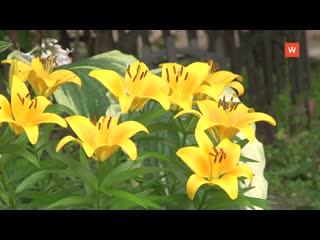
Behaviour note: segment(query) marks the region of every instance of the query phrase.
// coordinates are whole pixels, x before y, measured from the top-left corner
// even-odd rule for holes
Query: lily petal
[[[64,69],[60,70],[57,70],[51,73],[50,75],[50,79],[54,80],[60,83],[61,81],[61,84],[60,85],[65,82],[71,82],[77,84],[80,88],[82,84],[82,83],[80,79],[76,74],[69,70],[65,70]]]
[[[210,100],[203,100],[201,101],[197,101],[197,104],[203,116],[207,116],[212,122],[220,122],[224,119],[221,119],[221,111],[224,111],[217,107],[219,106],[218,105],[217,102]]]
[[[225,159],[222,161],[220,171],[222,172],[219,174],[223,174],[228,172],[235,168],[240,158],[240,154],[241,148],[239,145],[232,142],[228,139],[224,139],[218,144],[217,148],[219,151],[220,147],[226,155],[226,159]]]
[[[212,98],[217,101],[219,100],[219,96],[221,93],[220,91],[216,91],[215,87],[214,87],[207,85],[201,85],[197,90],[195,93],[201,93],[211,97]]]
[[[13,115],[16,120],[20,119],[24,119],[26,112],[21,110],[25,108],[22,107],[22,105],[27,103],[23,102],[22,103],[22,98],[23,98],[30,93],[29,92],[24,82],[19,77],[14,75],[12,79],[11,98],[11,107]]]
[[[276,122],[274,118],[267,114],[259,112],[252,112],[254,113],[245,114],[247,115],[242,115],[234,124],[241,126],[250,124],[254,122],[261,121],[265,121],[269,123],[274,126],[276,125]]]
[[[120,75],[117,73],[111,70],[94,70],[89,73],[89,76],[96,78],[99,82],[105,86],[111,93],[117,97],[119,97],[121,93],[124,93],[124,84],[122,79]]]
[[[176,153],[189,167],[192,171],[193,171],[198,175],[202,177],[207,177],[209,173],[208,171],[209,169],[209,163],[207,155],[199,148],[197,147],[190,146],[188,147],[184,147],[179,149]]]
[[[137,132],[142,131],[149,133],[149,131],[141,124],[137,122],[133,121],[128,121],[123,123],[122,123],[111,130],[109,137],[109,143],[112,144],[120,144],[125,141],[129,138],[136,134]]]
[[[37,141],[39,136],[39,128],[36,124],[36,126],[23,126],[24,129],[29,140],[32,144],[36,144]]]
[[[163,108],[164,110],[168,110],[170,107],[170,102],[167,95],[163,92],[158,91],[160,92],[145,95],[146,98],[149,98],[154,100],[160,103],[160,104]]]
[[[84,142],[83,141],[82,146],[87,156],[90,158],[92,157],[96,149],[95,150],[95,146],[92,146],[90,143]]]
[[[238,96],[239,96],[243,95],[244,91],[244,88],[242,84],[236,81],[234,81],[229,83],[228,82],[228,86],[233,88],[237,90],[238,94]]]
[[[129,111],[131,112],[136,110],[134,106],[132,106],[132,102],[134,101],[134,96],[129,96],[122,94],[120,94],[119,99],[119,103],[121,110],[122,113],[127,113]]]
[[[82,142],[87,143],[92,147],[96,146],[96,140],[97,142],[96,136],[98,136],[98,132],[97,129],[91,122],[88,118],[81,116],[71,116],[71,117],[64,118],[68,123],[77,136],[79,137]]]
[[[74,141],[81,145],[84,144],[79,140],[70,135],[67,136],[63,137],[59,142],[57,145],[56,150],[56,152],[59,152],[63,146],[72,141]]]
[[[42,62],[41,61],[40,57],[36,57],[38,58],[33,58],[31,61],[31,65],[32,69],[33,69],[42,76],[46,74],[43,73],[45,73]]]
[[[195,174],[194,174],[190,176],[187,182],[187,194],[190,199],[193,200],[196,193],[199,188],[204,184],[210,183],[207,180]]]
[[[67,124],[65,120],[61,117],[55,114],[51,113],[43,113],[34,117],[29,124],[36,125],[43,123],[55,123],[61,126],[62,127],[66,128],[67,126]]]
[[[234,80],[239,80],[237,81],[243,82],[243,78],[239,75],[233,73],[229,71],[222,70],[220,71],[214,72],[208,80],[208,82],[213,84],[216,83],[221,83],[226,85]]]
[[[28,80],[28,81],[32,87],[32,88],[35,92],[37,96],[41,96],[46,90],[48,87],[45,82],[44,77],[40,77],[38,76],[36,71],[34,70],[32,70],[29,75]]]
[[[255,133],[251,125],[245,125],[247,126],[239,127],[238,128],[247,139],[251,142],[253,142],[255,139]]]
[[[211,184],[220,186],[229,196],[232,200],[236,199],[238,195],[238,181],[236,177],[232,175],[226,174],[219,179],[214,179],[210,181]]]
[[[252,182],[253,174],[252,170],[246,165],[245,164],[241,164],[243,165],[236,166],[234,169],[227,173],[229,175],[230,175],[234,176],[238,178],[239,177],[243,177],[247,178],[250,182],[250,183]]]
[[[10,104],[6,97],[0,94],[0,122],[6,122],[8,120],[12,120],[13,118]]]
[[[135,160],[136,160],[137,156],[137,150],[136,145],[129,139],[124,140],[126,141],[121,141],[123,142],[116,144],[121,147],[123,151],[127,153],[130,158],[130,159]]]
[[[175,104],[181,108],[182,109],[187,110],[192,109],[192,105],[193,95],[186,95],[182,98],[178,98],[174,96],[169,96],[169,98],[171,102],[171,103]]]
[[[37,103],[36,112],[40,114],[41,113],[43,113],[46,108],[50,105],[52,105],[52,102],[45,97],[43,96],[39,96],[34,99],[37,99]]]
[[[201,113],[195,110],[191,109],[187,110],[182,110],[174,116],[174,120],[175,119],[179,117],[184,114],[192,114],[199,118],[202,116]]]
[[[206,155],[213,151],[213,145],[210,139],[205,132],[196,128],[195,133],[195,137],[200,149],[203,149]]]
[[[117,150],[119,149],[119,146],[115,145],[111,145],[107,144],[108,145],[103,145],[97,148],[94,152],[95,152],[96,160],[100,161],[104,161],[108,160],[111,155]]]
[[[211,127],[216,126],[214,125],[218,125],[218,123],[216,123],[216,124],[211,121],[208,117],[204,116],[202,116],[199,120],[196,127],[197,128],[200,130],[204,131]]]
[[[65,70],[57,70],[50,74],[50,78],[49,81],[51,82],[55,82],[48,88],[47,88],[43,94],[43,96],[47,97],[51,95],[55,90],[63,84],[69,82],[71,82],[77,84],[79,87],[80,88],[82,84],[82,83],[79,77],[71,71]]]

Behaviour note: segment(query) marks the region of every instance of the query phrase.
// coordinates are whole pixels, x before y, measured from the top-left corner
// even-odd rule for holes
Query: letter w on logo
[[[285,57],[296,57],[296,58],[300,56],[299,45],[299,43],[285,43]]]

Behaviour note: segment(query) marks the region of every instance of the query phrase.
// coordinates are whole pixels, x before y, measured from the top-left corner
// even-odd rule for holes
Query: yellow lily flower
[[[84,149],[87,156],[98,161],[105,161],[120,147],[127,153],[132,160],[135,160],[137,156],[137,150],[135,145],[129,138],[138,132],[143,131],[149,133],[147,129],[141,124],[135,121],[128,121],[117,125],[118,118],[102,116],[97,123],[83,116],[72,116],[66,118],[66,120],[79,139],[69,135],[61,139],[56,148],[57,153],[66,144],[71,141],[74,141],[80,144]]]
[[[202,94],[212,97],[216,101],[218,101],[220,96],[223,92],[226,86],[232,87],[237,90],[239,97],[244,93],[244,86],[239,82],[243,82],[243,78],[239,75],[233,73],[229,71],[217,71],[219,67],[211,60],[207,63],[197,62],[199,71],[205,72],[206,74],[203,84],[197,89],[196,93],[199,101],[205,98]]]
[[[50,56],[45,59],[40,58],[40,57],[32,59],[31,66],[33,70],[29,75],[29,78],[27,79],[34,90],[37,96],[43,96],[47,97],[51,95],[58,87],[65,83],[70,82],[74,83],[81,87],[81,81],[79,77],[71,71],[62,69],[54,71],[53,70],[56,64],[54,59]]]
[[[32,67],[29,65],[23,62],[13,59],[6,59],[8,60],[3,60],[2,63],[5,63],[10,64],[9,77],[9,89],[11,92],[12,81],[13,75],[16,75],[19,76],[24,82],[27,78],[28,80],[29,75],[32,70]]]
[[[179,64],[175,63],[165,63],[161,64],[162,70],[162,77],[163,81],[167,82],[170,88],[169,95],[169,99],[171,103],[175,104],[175,106],[172,106],[172,110],[177,110],[177,108],[188,109],[192,109],[193,97],[197,90],[203,82],[207,73],[202,69],[202,65],[198,63],[193,63],[185,67]]]
[[[54,123],[58,124],[63,127],[67,127],[67,124],[64,119],[57,115],[52,113],[43,113],[47,106],[52,104],[48,99],[42,96],[38,96],[32,100],[29,92],[26,86],[23,82],[19,77],[14,75],[12,79],[11,98],[11,105],[4,95],[0,95],[0,122],[8,122],[13,132],[17,135],[19,135],[25,132],[30,142],[33,144],[37,142],[39,134],[39,129],[38,125],[42,123]]]
[[[199,147],[192,146],[180,148],[176,153],[190,168],[195,174],[190,176],[187,182],[187,194],[192,201],[198,189],[204,184],[208,184],[212,186],[217,185],[221,187],[229,196],[233,200],[237,198],[238,194],[238,177],[244,177],[249,179],[251,185],[253,174],[249,167],[245,165],[238,165],[240,157],[240,146],[231,142],[228,138],[222,141],[215,147],[203,131],[202,133],[198,134],[196,138]]]
[[[6,63],[10,63],[11,67],[13,72],[24,80],[28,80],[34,91],[37,96],[43,96],[47,97],[51,95],[58,87],[67,82],[72,82],[76,84],[81,88],[81,81],[79,77],[71,71],[67,70],[60,70],[52,71],[55,66],[55,60],[50,56],[45,59],[41,59],[40,57],[32,59],[31,65],[26,64],[22,62],[14,60],[5,60],[1,62]],[[17,63],[15,66],[15,62]]]
[[[240,131],[242,132],[247,139],[251,142],[253,142],[255,138],[254,130],[250,124],[254,122],[261,121],[265,121],[269,123],[274,126],[276,125],[275,119],[269,115],[261,112],[254,112],[254,109],[246,107],[244,104],[236,103],[232,102],[232,97],[229,103],[226,102],[224,97],[223,100],[219,100],[219,103],[211,100],[207,100],[197,101],[197,104],[200,110],[200,112],[193,110],[182,111],[175,115],[175,118],[187,113],[193,114],[199,118],[197,125],[197,130],[204,131],[210,128],[216,130],[217,136],[213,135],[212,131],[210,132],[214,137],[218,137],[220,141],[226,138],[230,139],[234,136]]]
[[[117,73],[115,71],[102,69],[94,70],[89,73],[89,76],[93,77],[96,79],[108,89],[119,102],[122,113],[133,112],[137,110],[137,109],[142,110],[144,106],[150,98],[160,103],[165,110],[169,110],[170,104],[167,95],[168,89],[167,85],[163,83],[161,78],[153,74],[151,74],[148,68],[144,63],[138,61],[128,66],[124,79]]]

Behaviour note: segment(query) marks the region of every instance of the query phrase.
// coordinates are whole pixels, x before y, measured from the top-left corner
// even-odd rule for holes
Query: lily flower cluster
[[[214,61],[204,62],[194,62],[187,66],[176,63],[167,63],[161,64],[161,76],[153,74],[144,63],[138,61],[128,66],[124,76],[112,70],[104,69],[97,69],[89,72],[92,81],[98,81],[111,93],[114,100],[118,102],[122,114],[130,113],[143,110],[149,101],[156,101],[164,110],[172,112],[174,120],[178,120],[188,115],[194,115],[198,120],[193,132],[196,142],[196,146],[183,146],[176,151],[177,156],[193,171],[186,184],[186,189],[188,197],[193,200],[200,187],[205,184],[213,187],[217,185],[225,191],[231,199],[236,199],[238,195],[238,177],[245,177],[251,182],[254,174],[248,166],[239,162],[241,146],[233,140],[239,131],[251,142],[256,138],[251,123],[259,121],[265,121],[275,126],[276,122],[272,117],[264,113],[257,112],[241,103],[238,97],[244,93],[242,77],[229,71],[220,71]],[[104,116],[92,120],[84,116],[76,115],[64,118],[56,114],[45,112],[46,108],[54,103],[48,99],[55,90],[65,83],[73,83],[81,87],[82,81],[76,74],[69,70],[62,69],[56,70],[57,64],[54,57],[50,56],[33,58],[30,64],[16,60],[6,60],[2,62],[10,64],[9,81],[10,102],[4,95],[0,95],[0,124],[7,122],[15,136],[25,133],[32,144],[36,144],[39,137],[39,125],[43,123],[55,123],[64,128],[69,126],[77,137],[69,135],[62,138],[56,147],[58,153],[66,144],[72,141],[80,144],[87,156],[98,162],[108,161],[113,154],[120,148],[126,153],[131,160],[136,160],[138,153],[137,146],[130,138],[139,132],[149,133],[148,129],[141,123],[131,120],[119,122],[122,117]],[[227,87],[233,89],[234,95],[228,99],[224,92]]]
[[[186,67],[176,63],[166,63],[161,65],[162,71],[161,77],[151,74],[145,63],[137,62],[128,67],[124,78],[114,71],[108,70],[92,70],[89,75],[103,84],[113,95],[119,103],[122,113],[131,112],[142,109],[149,99],[157,101],[165,110],[170,110],[177,114],[173,118],[179,117],[184,114],[192,114],[199,118],[194,133],[198,146],[189,146],[180,148],[176,153],[191,169],[194,173],[187,182],[187,194],[192,200],[202,184],[217,185],[224,189],[231,199],[236,199],[238,195],[238,177],[244,177],[252,181],[253,173],[247,165],[239,165],[241,147],[231,140],[240,130],[251,143],[255,138],[254,130],[250,124],[259,121],[265,121],[275,126],[276,122],[272,117],[264,113],[256,112],[239,101],[238,97],[244,93],[244,89],[241,83],[243,80],[241,76],[228,71],[217,71],[218,67],[212,60],[207,63],[197,62],[191,64]],[[226,87],[231,87],[238,93],[227,102],[225,96],[221,97]]]

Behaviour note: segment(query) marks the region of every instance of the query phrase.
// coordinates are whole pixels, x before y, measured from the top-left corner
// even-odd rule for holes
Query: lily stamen
[[[173,66],[174,74],[176,74],[176,69],[174,65]]]
[[[213,148],[217,156],[218,152],[217,149],[213,146]]]
[[[181,66],[180,72],[180,76],[182,76],[183,72],[183,66]]]
[[[188,76],[188,71],[185,76],[184,80],[186,80]]]
[[[25,98],[29,97],[30,95],[30,93],[27,93],[25,96]]]
[[[215,164],[217,160],[217,156],[219,155],[214,155],[214,162]]]
[[[223,159],[223,154],[221,152],[219,159],[219,163],[221,163]]]
[[[96,126],[97,122],[96,119],[97,121],[96,114],[93,115],[93,120],[90,119],[90,121],[92,124]]]
[[[38,108],[37,107],[37,105],[38,101],[36,97],[34,100],[35,102],[34,109]]]
[[[30,110],[33,105],[34,101],[31,101],[30,106],[29,104],[29,108]]]
[[[168,68],[166,68],[167,80],[168,84],[170,81]]]
[[[143,78],[145,73],[143,71],[140,76],[140,80]]]
[[[127,72],[130,78],[132,78],[130,71],[130,64],[127,69]]]
[[[223,103],[223,109],[226,110],[226,109],[227,105],[226,107],[226,102],[224,98]]]
[[[107,129],[109,129],[112,118],[113,117],[109,117],[109,119],[107,123]]]
[[[19,98],[22,103],[23,106],[24,104],[24,98],[21,97],[19,93],[17,93],[18,98]]]
[[[236,110],[236,109],[240,103],[241,102],[237,102],[232,110]]]

